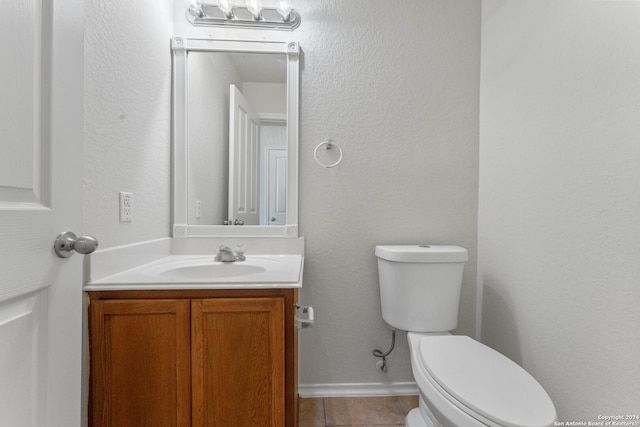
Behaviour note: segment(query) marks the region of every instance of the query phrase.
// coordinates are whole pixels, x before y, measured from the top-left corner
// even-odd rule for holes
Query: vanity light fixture
[[[204,3],[199,0],[185,0],[187,7],[186,18],[193,26],[217,26],[243,28],[264,29],[293,30],[300,25],[301,17],[296,11],[292,9],[288,0],[278,0],[276,8],[264,8],[261,0],[247,0],[244,6],[232,4],[230,0],[216,0],[216,4]]]

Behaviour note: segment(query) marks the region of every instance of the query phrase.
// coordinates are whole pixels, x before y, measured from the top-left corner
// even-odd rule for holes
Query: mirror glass
[[[284,225],[286,221],[287,103],[287,80],[286,55],[252,53],[202,52],[191,52],[187,54],[188,72],[188,120],[187,127],[188,149],[188,224],[224,225],[224,221],[247,225]]]
[[[297,43],[239,42],[209,41],[174,38],[174,128],[174,235],[256,234],[265,235],[292,235],[291,226],[297,232]],[[257,232],[256,227],[267,229]]]

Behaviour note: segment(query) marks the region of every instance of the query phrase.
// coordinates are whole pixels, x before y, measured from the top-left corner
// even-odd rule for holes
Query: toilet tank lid
[[[376,246],[375,251],[375,255],[379,258],[396,262],[419,263],[439,263],[466,262],[468,259],[468,254],[466,249],[458,246],[446,245],[428,245],[386,245]]]

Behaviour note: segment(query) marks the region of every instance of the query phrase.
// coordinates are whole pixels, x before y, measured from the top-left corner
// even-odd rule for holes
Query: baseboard
[[[418,390],[416,382],[399,382],[397,383],[350,383],[328,384],[299,384],[298,389],[299,395],[304,398],[315,397],[355,397],[378,396],[409,395],[418,395]]]

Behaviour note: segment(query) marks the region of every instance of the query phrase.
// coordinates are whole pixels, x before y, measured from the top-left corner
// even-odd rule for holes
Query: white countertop
[[[87,283],[84,289],[88,291],[101,290],[147,290],[170,289],[229,289],[300,288],[301,284],[303,260],[301,255],[265,255],[247,255],[247,260],[228,263],[214,262],[212,256],[205,257],[198,255],[170,255],[153,262],[121,272]],[[257,271],[244,272],[248,267]],[[212,271],[216,272],[208,275]]]
[[[214,255],[208,252],[189,253],[171,250],[164,239],[117,248],[113,248],[95,254],[85,266],[85,291],[128,290],[167,290],[190,289],[255,289],[300,288],[302,284],[304,257],[299,253],[248,253],[245,261],[225,262],[214,262]]]

